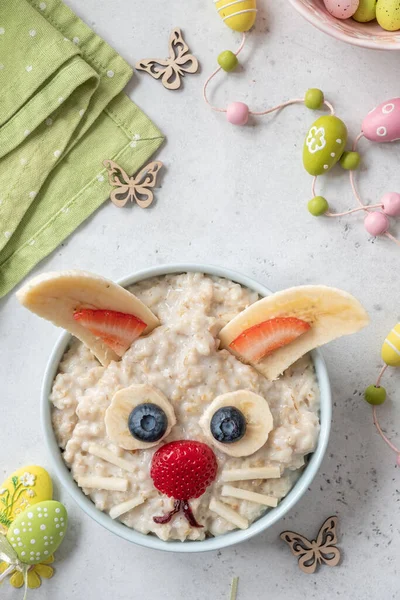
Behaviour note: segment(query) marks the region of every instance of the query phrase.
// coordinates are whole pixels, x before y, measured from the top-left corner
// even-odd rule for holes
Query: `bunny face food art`
[[[200,540],[239,528],[244,529],[288,494],[301,473],[308,456],[316,447],[319,434],[319,392],[310,350],[337,337],[359,331],[369,320],[362,306],[350,294],[322,286],[296,287],[262,299],[254,292],[232,281],[199,273],[172,274],[141,281],[127,290],[101,277],[78,271],[66,271],[37,277],[18,292],[20,302],[34,312],[75,335],[61,362],[50,397],[53,407],[53,427],[65,461],[77,483],[100,510],[143,534],[154,534],[164,540]]]

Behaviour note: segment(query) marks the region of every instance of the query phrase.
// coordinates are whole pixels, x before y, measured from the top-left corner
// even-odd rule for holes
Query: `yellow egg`
[[[39,466],[28,466],[19,469],[7,478],[0,486],[0,530],[6,531],[14,519],[27,508],[32,505],[43,501],[52,499],[52,482],[50,477],[46,470]]]
[[[376,7],[376,17],[379,24],[382,28],[388,31],[396,31],[400,29],[400,0],[378,0]]]
[[[243,32],[248,31],[255,24],[257,10],[256,5],[256,0],[214,0],[217,9],[221,17],[228,27],[236,31]]]
[[[388,366],[396,367],[400,367],[400,323],[398,323],[391,331],[385,340],[382,349],[382,358]]]

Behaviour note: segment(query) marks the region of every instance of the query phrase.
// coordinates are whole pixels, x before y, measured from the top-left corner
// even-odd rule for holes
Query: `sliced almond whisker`
[[[89,454],[97,457],[102,459],[131,473],[136,473],[136,465],[132,462],[117,456],[111,451],[107,448],[96,444],[91,444],[88,449]]]
[[[258,468],[241,468],[222,471],[221,478],[223,482],[240,481],[250,480],[257,479],[271,479],[280,478],[281,476],[280,467],[260,467]]]
[[[246,500],[252,502],[274,508],[278,505],[278,499],[274,497],[238,488],[231,486],[227,485],[222,487],[221,496],[229,497]]]
[[[218,501],[213,498],[211,501],[209,506],[210,510],[214,512],[227,521],[234,525],[240,529],[247,529],[249,525],[248,520],[235,511],[223,502]]]
[[[110,509],[109,514],[112,519],[115,519],[131,510],[144,503],[145,499],[138,497],[136,497],[114,506]]]
[[[114,477],[88,476],[81,476],[83,477],[78,477],[77,482],[80,488],[89,488],[102,490],[117,491],[126,491],[128,486],[128,480],[126,479]]]

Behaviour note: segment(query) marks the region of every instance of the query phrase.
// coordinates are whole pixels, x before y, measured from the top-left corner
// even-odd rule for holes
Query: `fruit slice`
[[[137,384],[117,391],[113,397],[110,405],[106,411],[104,421],[109,439],[118,446],[127,450],[147,449],[158,444],[170,433],[172,428],[176,423],[176,419],[173,407],[161,391],[154,387],[146,384]],[[130,416],[137,407],[149,406],[154,405],[159,408],[165,416],[166,420],[166,427],[163,434],[154,441],[144,441],[132,435],[130,428]],[[148,430],[150,425],[149,420],[145,418],[143,424],[144,430]]]
[[[82,271],[75,270],[48,273],[34,278],[18,291],[17,296],[22,305],[41,317],[47,319],[57,326],[62,327],[85,343],[102,364],[106,366],[113,360],[120,360],[120,354],[107,344],[101,336],[91,331],[78,319],[74,319],[74,314],[87,309],[102,311],[111,311],[133,316],[147,325],[141,333],[146,335],[159,325],[159,321],[149,308],[131,293],[120,286],[102,277]],[[112,345],[116,348],[115,339]],[[119,352],[122,346],[118,346]]]
[[[253,454],[266,443],[269,434],[273,427],[273,418],[267,400],[263,397],[248,390],[239,390],[239,391],[227,393],[216,397],[206,410],[200,420],[200,425],[206,435],[209,442],[227,455],[235,457],[243,457]],[[225,407],[234,407],[243,414],[246,422],[245,434],[238,441],[225,443],[217,440],[212,430],[212,420],[216,412]]]
[[[264,298],[250,306],[231,321],[221,330],[219,336],[221,343],[221,347],[227,349],[245,362],[249,362],[269,380],[275,380],[292,364],[306,353],[315,348],[344,335],[355,333],[368,324],[369,320],[367,313],[362,306],[354,297],[347,293],[337,289],[324,286],[302,286],[283,291]],[[245,331],[268,320],[292,317],[307,323],[311,328],[289,344],[274,351],[257,362],[252,359],[248,360],[230,345]]]
[[[87,329],[94,335],[99,338],[113,350],[117,355],[121,357],[131,345],[145,330],[147,325],[142,321],[133,315],[128,314],[115,311],[94,309],[82,309],[74,313],[74,319]]]
[[[258,493],[228,485],[223,485],[221,492],[221,497],[230,497],[245,500],[270,507],[275,508],[278,503],[278,499],[274,497]]]
[[[210,510],[214,512],[221,517],[230,523],[243,530],[248,528],[249,524],[248,520],[244,517],[232,509],[231,507],[224,503],[213,498],[212,498],[209,505]]]
[[[279,467],[246,467],[234,469],[223,470],[221,474],[221,480],[224,482],[233,482],[250,480],[261,479],[275,479],[281,477],[281,472]]]
[[[278,317],[253,326],[241,333],[229,346],[232,349],[240,355],[247,362],[257,362],[262,358],[269,355],[279,348],[289,344],[310,329],[310,325],[306,322],[294,317]]]
[[[136,497],[122,503],[115,505],[110,509],[109,514],[112,519],[115,519],[137,507],[144,503],[146,501],[140,497]]]

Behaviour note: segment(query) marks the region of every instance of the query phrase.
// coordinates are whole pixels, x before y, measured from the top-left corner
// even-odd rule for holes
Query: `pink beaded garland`
[[[383,210],[385,214],[394,217],[400,215],[400,194],[393,192],[387,193],[382,197],[381,201],[383,205]]]
[[[239,102],[233,102],[228,105],[226,115],[227,115],[227,119],[231,124],[238,125],[244,125],[248,122],[249,112],[249,107],[245,103]]]
[[[365,229],[373,236],[377,236],[382,235],[388,230],[389,226],[389,221],[386,215],[381,212],[375,211],[368,214],[364,221]]]

